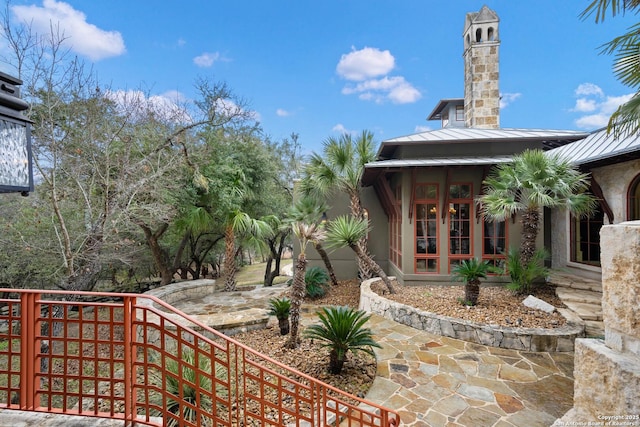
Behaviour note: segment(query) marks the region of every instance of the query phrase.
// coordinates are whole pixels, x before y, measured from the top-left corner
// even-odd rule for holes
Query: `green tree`
[[[373,347],[381,348],[380,344],[373,340],[371,329],[363,327],[371,316],[360,310],[355,310],[349,307],[325,307],[317,314],[321,324],[310,325],[305,331],[304,335],[309,338],[321,340],[323,346],[330,348],[329,371],[333,374],[340,374],[349,351],[361,351],[374,356]]]
[[[329,222],[327,229],[327,239],[330,247],[348,247],[352,249],[361,260],[367,264],[368,268],[376,274],[385,284],[389,292],[393,294],[397,292],[396,291],[390,279],[378,264],[367,253],[363,252],[359,243],[362,236],[367,234],[369,230],[368,222],[364,219],[357,219],[351,216],[340,216]]]
[[[303,194],[324,198],[336,191],[344,192],[349,198],[351,214],[355,219],[366,220],[365,210],[362,205],[361,196],[361,179],[364,172],[364,165],[375,160],[376,157],[372,132],[364,130],[355,140],[350,134],[344,134],[338,139],[331,137],[324,141],[322,154],[313,153],[305,169],[300,184],[300,188]],[[367,279],[371,277],[370,263],[358,255],[359,272],[362,279]],[[369,257],[367,245],[367,234],[361,236],[357,244],[361,247],[359,252]]]
[[[564,158],[538,150],[527,150],[513,157],[511,162],[495,166],[485,181],[485,192],[478,198],[482,215],[491,220],[503,221],[517,214],[521,215],[522,230],[520,255],[523,266],[529,264],[536,250],[536,241],[539,231],[541,214],[544,207],[568,209],[573,215],[587,215],[596,207],[596,199],[585,191],[588,189],[588,175],[580,172]]]
[[[263,242],[264,236],[273,232],[271,228],[266,222],[252,218],[246,212],[234,211],[229,213],[224,222],[225,236],[225,249],[223,275],[225,286],[225,291],[235,291],[237,283],[235,278],[237,271],[236,259],[238,250],[243,246],[235,244],[237,239],[248,244],[253,247],[259,247]]]
[[[640,132],[640,23],[636,23],[624,33],[600,47],[602,53],[614,56],[614,73],[621,82],[636,91],[633,97],[627,102],[621,105],[609,119],[608,130],[619,134],[632,135]],[[637,13],[640,9],[640,0],[593,0],[580,16],[584,19],[595,14],[595,23],[604,21],[608,10],[612,17],[627,12]]]
[[[285,347],[293,349],[298,347],[299,343],[299,332],[300,310],[306,292],[305,281],[306,266],[307,262],[306,257],[306,250],[309,243],[314,240],[320,241],[325,238],[325,230],[316,224],[307,224],[303,222],[296,222],[292,224],[293,232],[300,244],[300,252],[294,266],[294,278],[292,287],[290,292],[291,302],[291,324],[290,337],[285,344]]]
[[[480,292],[481,279],[486,278],[490,267],[488,262],[484,261],[478,261],[475,257],[468,260],[464,260],[452,268],[452,275],[454,279],[460,280],[465,282],[465,290],[464,303],[473,306],[477,305]]]
[[[316,225],[324,228],[323,215],[329,208],[324,202],[310,195],[302,195],[296,199],[289,213],[290,218],[294,221],[299,221]],[[334,269],[330,259],[326,251],[323,246],[321,241],[313,240],[312,244],[322,259],[331,281],[331,286],[337,286],[338,284]]]

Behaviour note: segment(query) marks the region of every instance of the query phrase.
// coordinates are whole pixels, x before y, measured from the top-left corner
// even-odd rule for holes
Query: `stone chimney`
[[[465,127],[496,129],[500,127],[499,118],[500,101],[499,88],[499,33],[498,29],[499,19],[496,13],[484,5],[479,12],[467,13],[463,35],[464,41],[464,77],[465,81],[464,94]]]

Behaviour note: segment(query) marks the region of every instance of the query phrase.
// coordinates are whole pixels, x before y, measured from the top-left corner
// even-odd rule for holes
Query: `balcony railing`
[[[380,426],[398,426],[399,418],[395,412],[353,396],[275,361],[212,329],[154,297],[135,294],[0,289],[8,298],[0,299],[0,408],[125,420],[124,425],[171,426]]]

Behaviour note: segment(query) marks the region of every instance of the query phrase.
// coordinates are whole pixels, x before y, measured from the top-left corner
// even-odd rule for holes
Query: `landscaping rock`
[[[554,306],[542,300],[531,295],[529,295],[523,302],[524,306],[531,308],[541,310],[547,313],[553,313],[556,309]]]

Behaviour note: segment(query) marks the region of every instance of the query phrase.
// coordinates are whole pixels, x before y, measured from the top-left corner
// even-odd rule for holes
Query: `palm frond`
[[[329,222],[327,229],[327,240],[329,248],[338,248],[348,246],[350,247],[358,243],[358,242],[362,237],[366,236],[369,231],[369,222],[363,219],[359,219],[349,216],[340,216]]]

